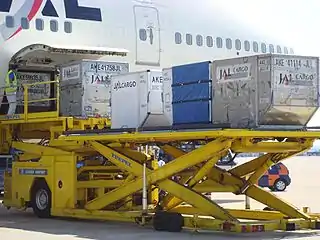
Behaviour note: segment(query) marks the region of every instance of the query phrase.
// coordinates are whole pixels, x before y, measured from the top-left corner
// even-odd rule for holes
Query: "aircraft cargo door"
[[[136,65],[160,66],[160,50],[161,52],[160,43],[160,29],[159,14],[158,9],[153,7],[139,6],[134,6],[135,29],[136,33]]]

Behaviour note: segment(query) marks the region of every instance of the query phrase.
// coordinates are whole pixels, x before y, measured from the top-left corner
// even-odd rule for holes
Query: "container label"
[[[271,68],[270,59],[269,57],[262,57],[258,58],[258,63],[259,71],[262,72],[266,72],[270,71]]]
[[[131,81],[122,82],[122,83],[119,81],[115,83],[113,89],[117,91],[120,89],[127,88],[135,88],[137,85],[135,80]]]
[[[292,57],[288,56],[286,57],[275,57],[272,61],[273,75],[274,97],[273,101],[275,105],[300,106],[314,106],[317,102],[318,94],[318,90],[317,88],[319,75],[318,70],[318,62],[317,58],[299,57]]]
[[[317,67],[317,62],[315,58],[287,57],[275,57],[273,63],[274,66],[277,67],[289,69],[301,70],[302,69],[316,69]]]
[[[287,58],[281,57],[277,57],[279,58],[274,58],[273,62],[274,76],[275,77],[274,81],[276,85],[289,86],[299,86],[306,87],[313,86],[317,83],[318,73],[318,65],[317,67],[318,61],[314,58],[285,57]]]
[[[62,81],[66,81],[74,79],[78,79],[80,76],[80,65],[78,64],[76,65],[74,65],[62,68],[62,75],[61,79]]]
[[[93,117],[100,118],[98,117],[110,118],[110,108],[107,104],[99,103],[94,103],[87,101],[84,106],[83,109],[83,117]]]
[[[129,68],[127,63],[99,62],[85,62],[83,66],[85,82],[90,85],[106,85],[104,86],[110,87],[111,86],[111,82],[112,76],[121,74],[129,72]]]
[[[92,73],[91,75],[91,79],[90,84],[96,84],[100,85],[102,84],[108,86],[110,86],[111,82],[111,79],[112,75],[110,74],[98,74]]]
[[[163,76],[153,75],[152,74],[151,85],[151,89],[149,90],[157,90],[162,91],[163,89]]]
[[[220,82],[234,81],[245,80],[250,80],[249,78],[251,74],[251,64],[249,63],[245,63],[247,64],[240,64],[225,66],[216,68],[216,80]]]
[[[275,74],[276,79],[276,83],[279,85],[288,86],[300,86],[302,87],[313,86],[317,77],[317,74],[315,73],[293,73],[289,71],[289,72],[276,71]]]
[[[21,84],[29,84],[41,82],[46,82],[51,80],[51,76],[50,73],[46,73],[42,72],[43,73],[35,72],[18,72],[17,77],[18,82]],[[28,88],[28,101],[32,101],[37,100],[46,99],[50,98],[50,84],[38,84],[36,85],[29,85]],[[19,86],[17,92],[17,101],[19,106],[24,104],[23,103],[24,96],[24,91],[21,86]],[[31,102],[27,104],[30,106],[49,106],[51,102],[47,101],[41,101],[39,102]]]
[[[92,71],[101,72],[105,72],[109,73],[112,72],[116,72],[120,73],[124,71],[126,71],[128,70],[123,68],[126,68],[122,65],[124,64],[108,63],[91,63],[90,66],[90,70]]]

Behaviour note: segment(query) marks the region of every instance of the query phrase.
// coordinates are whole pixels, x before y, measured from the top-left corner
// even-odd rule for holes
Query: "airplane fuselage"
[[[117,1],[107,0],[97,0],[88,2],[75,0],[15,0],[3,0],[0,4],[0,32],[2,36],[0,42],[1,70],[6,71],[4,67],[15,53],[24,47],[36,43],[48,45],[66,45],[121,48],[127,49],[129,53],[126,58],[107,57],[113,60],[128,61],[132,70],[137,70],[149,68],[164,67],[189,62],[207,60],[274,51],[276,53],[294,53],[290,46],[284,45],[241,25],[234,16],[227,16],[227,11],[209,0],[204,1],[200,4],[166,0],[158,1],[121,0]]]

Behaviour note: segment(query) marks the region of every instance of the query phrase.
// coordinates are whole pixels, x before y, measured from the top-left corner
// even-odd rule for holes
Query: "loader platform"
[[[177,129],[124,129],[120,130],[100,129],[83,130],[79,129],[68,129],[55,138],[50,139],[46,146],[16,141],[12,141],[12,147],[23,152],[14,163],[12,172],[7,172],[5,178],[5,192],[3,204],[8,207],[22,208],[32,207],[36,215],[40,217],[55,216],[135,222],[141,224],[152,224],[157,231],[180,231],[184,228],[203,229],[232,232],[258,232],[279,230],[288,231],[303,229],[320,229],[320,216],[299,209],[284,201],[272,193],[257,186],[257,181],[270,166],[310,149],[314,140],[320,138],[320,131],[310,131],[306,129],[298,131],[226,129],[222,126],[217,128],[200,127],[192,129],[183,128]],[[273,211],[234,209],[226,209],[204,195],[208,192],[229,192],[238,195],[245,195],[269,207]],[[266,154],[240,165],[236,166],[227,171],[220,168],[216,164],[219,159],[227,154],[229,150],[237,153],[254,152],[262,152]],[[172,156],[174,160],[159,168],[152,151],[155,146]],[[202,146],[189,152],[183,152],[179,146],[186,142],[196,142]]]
[[[12,140],[27,141],[31,140],[41,144],[48,142],[50,139],[54,139],[61,135],[64,131],[71,130],[102,129],[110,127],[110,119],[89,117],[86,118],[61,116],[59,112],[59,81],[44,81],[35,83],[22,85],[23,93],[23,98],[22,103],[19,103],[17,107],[17,113],[13,115],[0,114],[0,148],[2,153],[8,152]],[[39,85],[45,85],[50,84],[54,86],[54,97],[51,98],[31,100],[29,98],[29,89]],[[51,107],[46,111],[34,111],[34,107],[31,107],[32,103],[46,103],[50,102]],[[1,106],[1,110],[8,108],[8,103],[3,102]]]

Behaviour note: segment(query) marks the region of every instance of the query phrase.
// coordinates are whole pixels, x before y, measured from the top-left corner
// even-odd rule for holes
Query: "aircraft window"
[[[12,16],[6,16],[6,27],[11,28],[15,27],[14,26],[14,17]]]
[[[293,48],[290,48],[290,54],[294,54],[294,52]]]
[[[64,22],[64,31],[67,33],[71,33],[72,31],[72,23],[68,21]]]
[[[222,38],[218,37],[216,39],[216,44],[218,48],[222,48],[223,47],[223,43]]]
[[[227,49],[232,49],[232,40],[229,38],[227,38],[226,41],[226,45]]]
[[[274,53],[274,46],[271,44],[269,44],[269,51],[270,53]]]
[[[25,18],[21,18],[21,25],[22,29],[29,29],[30,26],[29,21],[28,19],[24,17]]]
[[[253,50],[254,52],[258,52],[258,43],[254,41],[253,44]]]
[[[241,50],[241,41],[238,39],[236,39],[235,42],[235,46],[236,50]]]
[[[38,20],[37,18],[35,22],[36,26],[36,29],[40,31],[44,30],[44,21],[43,20],[38,18]]]
[[[245,39],[244,44],[245,51],[250,51],[250,42],[246,40]]]
[[[139,29],[139,37],[141,41],[146,41],[147,39],[147,34],[146,29]]]
[[[201,35],[197,35],[196,38],[196,42],[198,46],[203,46],[203,37]]]
[[[282,51],[281,46],[277,45],[277,53],[282,53]]]
[[[207,47],[213,47],[214,42],[213,44],[213,38],[210,36],[208,36],[207,35],[206,40]]]
[[[57,32],[58,30],[58,22],[55,20],[51,20],[50,23],[50,30],[53,32]]]
[[[284,53],[287,54],[288,54],[288,48],[286,47],[284,47]]]
[[[192,45],[192,35],[190,34],[186,34],[186,42],[188,45]]]
[[[262,53],[266,53],[266,44],[265,43],[261,43],[261,51]]]
[[[175,34],[175,43],[177,44],[181,44],[182,42],[182,37],[181,33],[177,32]]]

